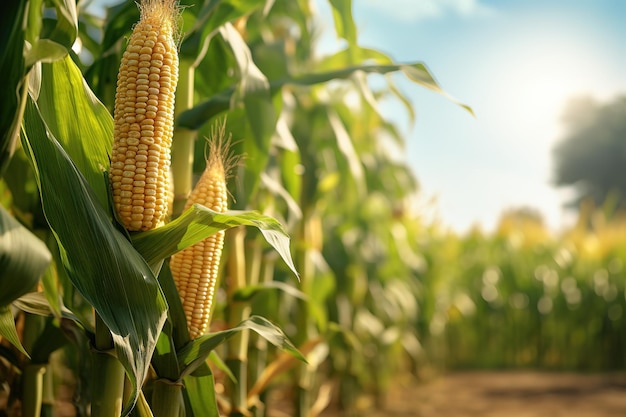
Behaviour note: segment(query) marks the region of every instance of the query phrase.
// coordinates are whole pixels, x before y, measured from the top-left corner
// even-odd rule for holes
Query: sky
[[[561,208],[573,191],[554,188],[552,149],[566,133],[561,118],[568,98],[586,95],[605,103],[626,90],[626,0],[353,0],[353,14],[359,33],[359,45],[381,50],[398,62],[424,62],[446,92],[474,108],[475,118],[451,101],[400,77],[395,78],[399,86],[415,106],[417,121],[412,127],[398,102],[382,105],[383,113],[398,123],[406,134],[407,158],[421,185],[421,195],[426,199],[435,198],[435,211],[440,222],[461,233],[476,225],[492,231],[503,209],[529,207],[539,210],[550,227],[558,231],[573,221],[574,216]],[[332,31],[332,19],[327,1],[315,1],[328,31]],[[324,39],[326,49],[338,44],[336,39]]]

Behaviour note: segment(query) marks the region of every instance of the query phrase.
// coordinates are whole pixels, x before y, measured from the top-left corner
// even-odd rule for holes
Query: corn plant
[[[402,141],[396,129],[375,110],[377,97],[391,96],[407,102],[389,79],[383,90],[372,90],[365,75],[400,73],[431,90],[442,91],[423,63],[397,64],[383,53],[359,46],[349,1],[332,1],[337,34],[348,43],[347,49],[319,59],[315,54],[312,10],[307,3],[287,1],[164,1],[122,2],[108,9],[104,20],[72,2],[31,0],[12,6],[3,30],[10,42],[1,64],[9,75],[1,147],[3,230],[15,231],[18,244],[2,244],[8,270],[0,278],[2,289],[0,334],[15,347],[2,350],[14,374],[20,375],[31,397],[19,399],[34,406],[24,415],[38,415],[43,389],[43,373],[57,348],[91,357],[86,377],[76,362],[73,375],[91,389],[81,393],[80,413],[90,407],[93,416],[146,415],[203,415],[263,413],[267,392],[273,383],[291,377],[296,415],[318,415],[328,403],[333,380],[354,380],[355,395],[372,387],[382,399],[390,374],[368,375],[365,368],[373,359],[388,371],[400,366],[392,361],[399,351],[412,351],[410,325],[417,319],[411,302],[392,309],[400,291],[415,291],[412,281],[420,265],[402,265],[407,250],[390,231],[400,230],[413,220],[396,214],[415,186],[406,168],[383,153],[383,133]],[[345,97],[356,90],[361,114],[355,117]],[[226,395],[220,395],[213,373],[226,374]],[[367,346],[342,364],[360,337]],[[17,320],[27,323],[19,334],[10,305],[19,309]],[[229,152],[242,157],[242,163],[229,167]],[[287,231],[296,236],[293,262]],[[374,323],[391,330],[380,334],[367,325]],[[264,241],[269,242],[285,262],[278,262]],[[27,261],[24,247],[40,248]],[[297,345],[308,361],[299,366]],[[233,139],[230,152],[224,147],[229,133]],[[292,356],[272,350],[271,344]],[[388,259],[383,271],[376,266]],[[339,81],[339,90],[328,81]],[[43,348],[46,339],[56,342]]]
[[[56,314],[76,323],[93,345],[91,415],[126,415],[138,402],[137,413],[150,413],[142,389],[151,362],[157,378],[153,388],[152,412],[156,415],[174,415],[184,408],[192,415],[202,409],[217,414],[216,404],[202,399],[211,385],[210,372],[204,361],[215,346],[243,328],[253,328],[271,337],[282,333],[263,318],[255,318],[216,335],[193,337],[178,329],[186,327],[180,298],[163,259],[226,228],[246,224],[260,226],[291,264],[286,235],[277,222],[260,214],[216,212],[198,204],[191,206],[184,214],[165,226],[154,228],[162,219],[155,207],[166,207],[167,189],[157,188],[167,177],[167,144],[172,134],[173,85],[160,91],[166,81],[176,77],[175,70],[164,71],[174,63],[157,54],[174,53],[172,39],[153,29],[160,23],[149,19],[171,19],[158,13],[158,2],[142,2],[142,19],[136,27],[120,72],[114,129],[114,120],[87,86],[78,67],[68,54],[77,34],[76,7],[71,4],[55,4],[58,18],[51,37],[45,37],[46,32],[31,32],[18,25],[12,28],[14,56],[18,68],[24,68],[15,85],[26,92],[16,104],[11,124],[21,126],[21,149],[17,143],[19,130],[13,129],[3,136],[3,147],[25,154],[31,165],[7,166],[5,177],[34,175],[47,226],[57,244],[49,250],[38,249],[40,261],[25,270],[24,246],[11,245],[14,255],[7,249],[8,268],[2,278],[11,291],[3,302],[2,334],[25,355],[30,355],[16,335],[11,312],[6,306],[32,288],[50,260],[50,252],[58,252],[58,267],[63,269],[76,292],[55,299],[50,292],[59,291],[58,283],[52,282],[53,290],[34,294],[15,302],[23,310],[45,315]],[[17,22],[28,22],[28,29],[40,27],[42,3],[33,2],[15,10]],[[28,387],[29,396],[21,401],[34,407],[26,412],[36,416],[41,405],[41,382],[36,381]],[[33,238],[4,212],[7,230],[18,229],[17,243]],[[24,194],[23,185],[9,180],[6,187],[12,197]],[[78,308],[87,302],[95,311],[95,318]],[[130,230],[153,230],[130,234],[114,222],[115,217]],[[286,339],[273,337],[275,342],[295,352]],[[156,65],[161,60],[160,77],[152,79]],[[110,151],[112,160],[109,175],[105,175]],[[155,127],[135,129],[135,123],[141,123]],[[189,380],[184,403],[181,388]],[[125,193],[140,191],[143,200]],[[16,285],[14,281],[21,274],[28,278]],[[132,178],[132,190],[127,189],[125,178]],[[141,106],[142,91],[147,93],[145,107]],[[191,377],[200,368],[205,370],[201,377]],[[144,46],[137,45],[134,38],[143,38]],[[29,5],[29,18],[20,18]],[[161,135],[163,143],[149,139]],[[144,85],[142,68],[148,69]],[[113,189],[109,195],[107,176]],[[129,106],[129,97],[137,99]],[[14,162],[7,156],[5,164]]]
[[[431,290],[432,296],[440,299],[436,314],[438,326],[424,329],[423,337],[435,329],[437,344],[431,347],[446,352],[445,365],[451,368],[508,368],[530,367],[559,370],[605,371],[624,368],[624,323],[623,270],[624,240],[618,236],[624,225],[621,216],[609,217],[601,210],[593,210],[583,207],[577,226],[560,234],[552,234],[536,220],[505,214],[493,235],[476,231],[464,237],[449,235],[438,238],[451,249],[444,252],[439,245],[424,249],[432,265],[450,265],[447,269],[433,268],[428,274],[440,286]]]

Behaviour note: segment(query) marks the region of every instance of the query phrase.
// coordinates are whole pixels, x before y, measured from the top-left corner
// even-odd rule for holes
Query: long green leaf
[[[54,21],[54,26],[48,31],[44,30],[43,37],[47,38],[63,46],[69,51],[75,42],[78,32],[77,4],[75,0],[52,0],[56,10],[56,21]]]
[[[205,46],[204,44],[210,40],[211,36],[215,34],[218,28],[227,23],[241,17],[251,13],[265,4],[267,0],[209,0],[199,12],[192,28],[186,32],[184,41],[182,43],[180,50],[180,56],[192,59],[198,58],[202,50]]]
[[[297,276],[297,272],[290,255],[289,244],[290,239],[281,224],[273,218],[254,212],[227,211],[226,213],[219,213],[198,204],[194,204],[179,217],[166,225],[146,232],[138,233],[132,236],[134,248],[141,253],[149,264],[157,262],[222,230],[242,225],[257,227],[268,241],[278,252],[286,263]]]
[[[33,289],[52,260],[52,256],[45,244],[27,229],[18,222],[0,205],[0,307],[6,306],[19,297]]]
[[[268,341],[275,346],[288,352],[304,362],[306,360],[287,337],[282,330],[263,317],[257,316],[252,316],[233,328],[212,334],[199,337],[188,344],[178,353],[179,361],[184,368],[181,376],[183,377],[192,373],[201,365],[202,365],[208,356],[215,348],[235,334],[245,329],[253,330]]]
[[[183,380],[184,388],[183,393],[186,406],[187,415],[189,416],[220,417],[220,415],[215,394],[215,389],[214,378],[210,368],[206,363],[202,363],[193,375],[186,376]]]
[[[38,62],[53,62],[67,56],[73,45],[78,35],[78,19],[77,15],[76,2],[72,0],[52,0],[56,13],[56,19],[46,18],[43,19],[43,25],[38,21],[38,17],[31,13],[28,24],[34,28],[29,28],[28,35],[28,39],[31,43],[25,54],[25,63],[27,68],[29,68]],[[41,9],[41,5],[31,1],[29,6],[31,10]]]
[[[329,0],[329,2],[332,7],[333,16],[335,24],[335,29],[339,37],[346,39],[350,47],[356,45],[357,41],[357,30],[352,15],[352,0]]]
[[[238,208],[245,208],[257,189],[259,182],[259,175],[266,167],[269,158],[270,141],[275,131],[278,116],[273,103],[268,80],[254,62],[251,51],[237,30],[230,24],[225,24],[220,30],[221,36],[230,47],[234,55],[240,74],[240,79],[233,102],[243,102],[248,126],[245,137],[252,139],[240,143],[241,149],[240,154],[245,154],[248,160],[244,167],[244,172],[239,174],[238,178],[243,184],[235,199]]]
[[[101,204],[106,207],[108,193],[106,184],[103,177],[103,171],[109,167],[109,150],[112,146],[113,134],[113,120],[106,108],[97,99],[85,82],[79,69],[68,55],[65,59],[48,64],[42,64],[42,85],[38,101],[38,105],[47,127],[64,148],[96,194]]]
[[[246,286],[238,289],[235,291],[232,297],[233,301],[243,301],[248,302],[257,295],[264,292],[279,290],[295,298],[306,300],[308,299],[307,295],[292,286],[280,281],[271,281],[266,283]]]
[[[270,81],[270,87],[272,95],[286,85],[298,85],[309,86],[337,79],[346,79],[352,76],[355,72],[360,71],[367,73],[385,74],[400,71],[404,73],[409,79],[431,90],[443,95],[472,114],[474,113],[471,108],[450,96],[441,88],[425,65],[419,62],[410,64],[368,65],[361,65],[348,67],[341,69],[323,72],[306,74]],[[179,126],[191,129],[198,129],[205,124],[207,120],[223,111],[223,104],[227,97],[231,97],[235,91],[234,86],[221,92],[216,96],[211,98],[180,114],[177,122]]]
[[[2,175],[14,151],[18,138],[25,102],[26,87],[27,83],[24,78],[24,59],[23,54],[25,37],[23,24],[24,16],[28,3],[24,1],[13,1],[7,3],[0,16],[0,44],[4,46],[0,50],[0,72],[3,78],[3,87],[0,91],[0,100],[3,110],[0,114],[0,176]]]
[[[164,326],[158,341],[155,352],[152,359],[152,365],[158,377],[168,379],[172,381],[179,379],[180,371],[176,353],[179,348],[188,343],[190,339],[187,326],[187,322],[178,291],[167,262],[161,268],[158,278],[161,287],[168,303],[168,320]]]
[[[63,326],[70,322],[57,321],[50,318],[46,321],[44,328],[37,338],[33,346],[32,353],[32,363],[39,364],[47,364],[49,361],[50,355],[56,350],[69,343],[69,341],[65,335],[63,330]]]
[[[112,224],[105,210],[99,203],[93,191],[54,136],[46,128],[35,103],[29,100],[26,111],[24,134],[22,144],[27,150],[35,169],[45,215],[58,243],[64,266],[73,284],[94,308],[111,331],[118,358],[126,370],[133,388],[124,413],[128,413],[137,399],[139,385],[145,376],[160,332],[166,318],[167,305],[158,283],[148,265],[130,243]]]
[[[24,348],[21,343],[16,329],[13,315],[9,306],[0,307],[0,335],[12,344],[21,352],[28,357],[28,354]]]
[[[348,47],[330,55],[324,57],[316,66],[317,69],[323,71],[329,71],[347,67],[357,64],[374,63],[378,65],[393,65],[393,60],[389,56],[377,50],[358,46],[354,46],[352,47]]]
[[[14,306],[26,312],[46,317],[54,315],[54,310],[42,292],[31,292],[22,296],[13,302]],[[61,317],[74,321],[92,332],[95,330],[90,325],[90,324],[80,320],[77,316],[64,306],[61,306]]]

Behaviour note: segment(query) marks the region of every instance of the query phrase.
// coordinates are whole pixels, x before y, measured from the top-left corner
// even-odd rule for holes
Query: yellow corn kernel
[[[114,202],[119,218],[127,229],[132,231],[153,229],[163,222],[167,214],[169,187],[170,151],[173,131],[174,101],[176,85],[178,80],[178,58],[175,40],[177,12],[175,0],[144,0],[140,6],[141,16],[132,33],[122,59],[118,75],[114,111],[114,138],[111,156],[110,180]]]
[[[195,339],[205,333],[209,327],[212,304],[217,283],[218,273],[224,238],[224,232],[220,231],[204,240],[184,249],[171,257],[170,268],[179,293],[185,314],[191,339]],[[185,210],[193,204],[200,204],[218,212],[225,212],[227,208],[227,199],[228,193],[226,183],[227,174],[232,164],[236,162],[228,153],[229,141],[223,141],[224,125],[213,131],[213,137],[209,143],[209,155],[206,168],[190,195],[185,206]]]

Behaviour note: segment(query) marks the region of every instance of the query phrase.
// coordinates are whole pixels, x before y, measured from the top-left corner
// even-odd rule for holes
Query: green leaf
[[[56,10],[56,20],[55,24],[50,31],[43,30],[42,38],[46,38],[66,48],[68,52],[72,47],[76,39],[78,32],[78,22],[76,4],[78,3],[74,0],[51,0]]]
[[[38,39],[27,52],[25,55],[25,63],[28,69],[38,62],[53,62],[62,59],[68,55],[68,50],[62,45],[48,39]]]
[[[269,159],[269,153],[271,139],[275,131],[278,117],[273,105],[268,81],[266,77],[256,65],[253,60],[251,51],[237,30],[230,24],[226,24],[219,30],[222,37],[232,50],[241,76],[233,102],[243,102],[250,133],[253,140],[242,142],[242,149],[240,154],[245,154],[249,162],[245,165],[243,178],[238,179],[243,182],[242,192],[237,195],[235,199],[239,207],[245,207],[259,185],[259,175],[265,168]]]
[[[209,0],[200,11],[196,19],[192,28],[186,33],[180,49],[180,56],[185,58],[194,59],[199,57],[205,45],[221,26],[236,19],[251,13],[257,9],[265,5],[266,0]]]
[[[166,321],[162,331],[159,336],[152,359],[152,365],[156,374],[160,378],[165,378],[169,380],[177,380],[180,372],[176,352],[172,336],[172,325],[170,321]],[[186,322],[182,325],[186,327]]]
[[[271,281],[266,283],[255,285],[251,285],[240,288],[235,291],[232,297],[233,301],[249,301],[258,294],[268,291],[272,291],[279,290],[293,297],[303,300],[308,299],[307,295],[292,286],[280,281]]]
[[[148,263],[157,262],[222,230],[242,225],[257,227],[266,239],[278,252],[286,263],[297,276],[297,273],[290,254],[289,245],[290,238],[280,223],[274,219],[256,212],[228,211],[224,213],[219,213],[198,204],[194,204],[179,217],[166,225],[149,231],[138,233],[132,236],[134,248],[141,253]]]
[[[360,65],[329,71],[306,74],[270,81],[270,89],[273,94],[286,85],[296,85],[309,86],[339,79],[349,79],[356,71],[362,71],[366,73],[386,74],[401,71],[411,80],[431,90],[443,95],[472,114],[474,114],[470,107],[460,102],[444,92],[424,64],[419,62],[411,64],[367,65]],[[226,97],[231,97],[235,92],[234,86],[180,114],[177,122],[179,126],[191,129],[198,129],[205,124],[208,119],[215,116],[217,110],[221,108],[220,104],[226,103]]]
[[[26,312],[46,317],[49,316],[54,315],[54,310],[42,292],[31,292],[22,296],[13,302],[14,306]],[[93,332],[93,329],[90,324],[80,320],[77,316],[64,306],[61,306],[61,317],[72,320],[89,330]]]
[[[219,356],[214,350],[209,355],[209,361],[213,363],[215,367],[224,373],[232,382],[236,383],[237,380],[234,374],[224,361]],[[194,375],[198,373],[197,369]]]
[[[393,64],[393,60],[387,55],[377,50],[369,48],[366,48],[355,45],[355,46],[345,48],[333,54],[324,57],[317,65],[318,70],[326,71],[335,70],[351,66],[357,64],[370,64],[374,63],[380,65],[389,65]]]
[[[12,344],[21,352],[28,357],[30,357],[22,345],[19,339],[15,325],[13,315],[9,306],[0,307],[0,335]]]
[[[46,18],[43,19],[43,26],[38,21],[32,32],[29,32],[29,39],[32,46],[26,51],[25,58],[26,67],[29,68],[39,61],[44,62],[53,62],[67,56],[73,45],[78,35],[78,19],[77,15],[76,2],[72,0],[52,0],[56,13],[56,19]],[[29,24],[32,24],[36,17],[31,14]],[[39,6],[31,2],[30,7],[35,8]]]
[[[337,148],[344,158],[348,165],[350,172],[349,178],[354,182],[357,194],[360,200],[365,197],[366,190],[366,186],[362,162],[353,145],[352,140],[339,116],[333,110],[329,108],[328,113],[328,121],[335,135],[337,143]]]
[[[0,44],[4,46],[0,50],[0,72],[3,78],[3,87],[0,91],[0,102],[3,106],[0,115],[0,177],[4,172],[13,153],[17,142],[24,109],[27,86],[25,75],[23,51],[25,42],[23,25],[25,12],[29,2],[21,1],[11,1],[6,4],[0,14]]]
[[[100,204],[106,207],[108,203],[108,189],[103,177],[103,172],[109,168],[109,151],[112,145],[113,135],[113,120],[106,108],[94,95],[84,80],[80,70],[68,55],[64,60],[42,65],[42,86],[38,100],[38,106],[47,127],[69,155],[98,197]]]
[[[69,343],[68,339],[65,336],[61,327],[62,323],[51,318],[46,321],[43,331],[38,336],[33,346],[32,357],[31,363],[36,364],[48,364],[50,356],[54,351]]]
[[[184,369],[181,376],[186,376],[194,372],[199,366],[203,364],[210,353],[219,345],[237,333],[245,329],[253,330],[268,341],[275,346],[288,352],[306,363],[304,358],[287,337],[279,328],[264,318],[259,316],[252,316],[235,327],[230,329],[208,335],[202,336],[192,341],[188,344],[178,353],[179,361],[182,365]]]
[[[391,76],[387,76],[387,83],[389,90],[404,106],[409,116],[409,120],[411,124],[415,124],[416,116],[415,111],[413,106],[406,95],[399,90],[396,86]],[[388,130],[392,130],[395,132],[396,128],[393,124],[387,121],[382,122],[387,128]],[[399,134],[395,135],[399,143],[404,143]]]
[[[158,279],[168,304],[168,317],[172,324],[171,335],[174,346],[177,349],[188,343],[190,339],[185,314],[180,297],[171,273],[168,262],[165,262],[159,274]]]
[[[289,220],[293,221],[297,221],[302,218],[302,210],[298,204],[301,186],[300,177],[297,173],[297,168],[289,164],[295,162],[300,162],[293,156],[297,156],[297,152],[285,151],[283,155],[280,168],[278,167],[269,170],[274,176],[273,178],[268,172],[261,172],[259,176],[262,184],[274,197],[283,199],[287,206],[289,215]],[[290,190],[286,189],[283,184],[290,186]]]
[[[52,256],[45,244],[27,229],[14,219],[1,205],[0,208],[0,307],[6,306],[16,299],[33,289],[52,260]]]
[[[206,363],[202,363],[196,371],[195,375],[186,376],[183,380],[184,388],[183,393],[186,406],[186,415],[193,416],[220,417],[215,394],[215,389],[214,378],[210,369]]]
[[[335,29],[339,37],[346,39],[350,47],[356,45],[357,41],[357,30],[352,15],[352,0],[329,0],[329,2],[332,7],[333,16],[335,24]]]
[[[166,318],[167,305],[158,283],[150,268],[126,238],[112,224],[105,210],[86,181],[51,132],[47,130],[35,103],[29,100],[25,116],[25,126],[22,144],[27,150],[35,170],[45,216],[56,237],[64,266],[73,284],[88,302],[93,305],[96,311],[111,331],[118,359],[127,371],[132,387],[129,402],[124,410],[126,414],[137,400],[139,385],[145,376],[160,332]]]
[[[55,317],[61,317],[62,313],[61,311],[62,307],[62,295],[60,292],[60,287],[57,278],[57,265],[54,261],[46,270],[41,279],[41,283],[43,288],[43,292]]]

